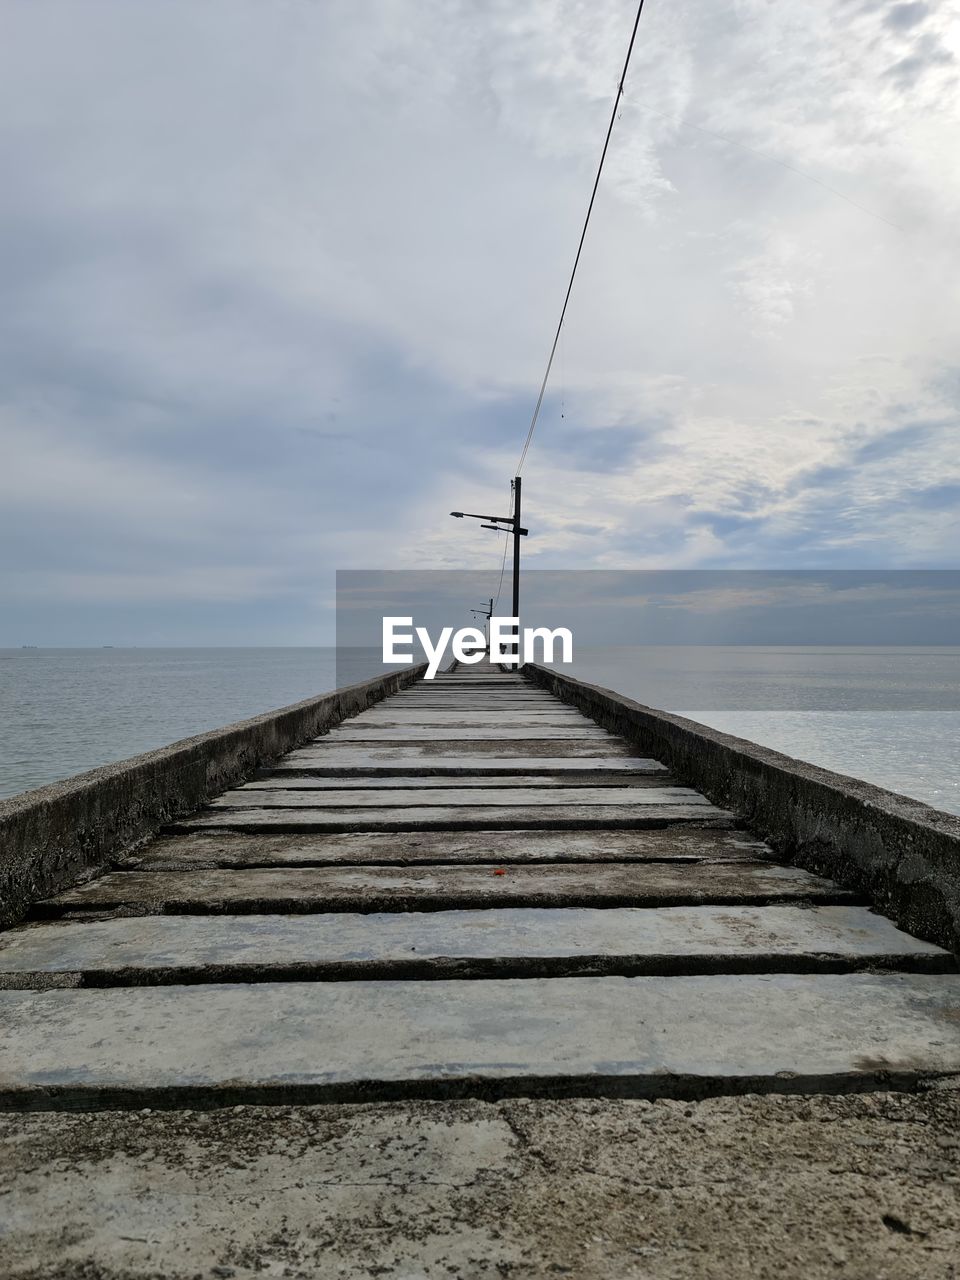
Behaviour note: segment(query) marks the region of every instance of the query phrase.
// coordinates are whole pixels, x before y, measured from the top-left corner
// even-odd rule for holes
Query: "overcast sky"
[[[0,146],[2,150],[0,365],[0,643],[330,643],[335,568],[487,568],[497,586],[498,536],[446,516],[451,508],[503,510],[553,332],[635,8],[627,0],[0,0]],[[960,8],[951,0],[732,0],[648,0],[550,394],[524,472],[531,568],[938,567],[958,564]]]

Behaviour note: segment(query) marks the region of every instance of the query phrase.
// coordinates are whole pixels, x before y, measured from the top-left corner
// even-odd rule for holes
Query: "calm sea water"
[[[337,654],[330,648],[29,649],[0,650],[0,797],[8,796],[333,689],[337,684]],[[340,654],[341,685],[367,677],[382,668],[378,655],[360,653],[352,663]]]
[[[639,647],[579,649],[571,673],[656,707],[668,709],[823,766],[860,777],[953,812],[960,812],[960,648]],[[334,648],[0,650],[0,796],[7,796],[325,691],[336,686],[338,667]],[[379,654],[360,653],[338,663],[341,684],[380,670]]]
[[[612,689],[647,705],[671,711],[829,769],[857,777],[955,813],[960,813],[960,647],[765,647],[631,646],[580,649],[564,670],[577,677]]]

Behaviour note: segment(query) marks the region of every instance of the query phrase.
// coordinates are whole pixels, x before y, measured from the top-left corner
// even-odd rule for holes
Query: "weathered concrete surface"
[[[946,1274],[958,1240],[941,1188],[955,1167],[924,1154],[957,1107],[893,1113],[902,1100],[880,1097],[885,1123],[872,1130],[860,1099],[728,1098],[716,1103],[449,1103],[351,1109],[336,1099],[529,1093],[672,1094],[912,1089],[960,1069],[960,976],[931,974],[948,958],[858,908],[832,884],[770,863],[770,852],[710,804],[636,804],[674,786],[673,776],[629,773],[636,748],[605,732],[583,734],[578,714],[546,715],[517,681],[499,677],[467,688],[421,686],[365,721],[386,742],[335,729],[303,749],[307,772],[275,774],[252,808],[207,813],[197,834],[167,836],[116,860],[127,869],[45,908],[57,919],[5,935],[0,991],[0,1101],[46,1114],[0,1117],[11,1144],[0,1165],[17,1177],[15,1196],[0,1195],[0,1274],[90,1280],[108,1276],[391,1275],[403,1280],[474,1275],[701,1277],[857,1275],[876,1280]],[[179,1107],[216,1106],[210,1114],[59,1116],[61,1107]],[[327,1109],[222,1111],[226,1104],[324,1100]],[[569,737],[501,738],[505,720],[540,734],[555,720]],[[310,809],[271,810],[272,796],[300,791]],[[905,1124],[927,1129],[903,1157]],[[898,1201],[879,1210],[883,1179]],[[391,771],[385,784],[363,777],[365,769]],[[404,724],[430,736],[407,742]],[[510,804],[477,804],[500,793]]]
[[[330,743],[349,742],[354,745],[377,741],[391,742],[442,741],[464,743],[476,740],[503,742],[533,740],[605,743],[610,741],[610,736],[605,730],[576,720],[565,727],[532,724],[525,728],[492,723],[486,726],[473,725],[462,728],[452,725],[447,728],[391,725],[371,725],[367,728],[363,722],[355,720],[332,728],[328,736]]]
[[[453,752],[449,755],[423,754],[423,744],[409,747],[388,747],[354,750],[345,747],[334,752],[309,748],[294,752],[276,764],[276,773],[307,772],[324,777],[377,775],[408,775],[415,767],[419,776],[452,775],[512,775],[518,770],[524,773],[546,776],[568,773],[588,772],[597,774],[623,772],[666,774],[665,766],[647,757],[619,756],[598,756],[587,759],[544,755],[510,756],[502,752],[498,756],[459,754]]]
[[[464,666],[458,670],[442,673],[432,681],[426,682],[426,687],[431,689],[468,687],[479,688],[491,687],[500,690],[506,688],[523,688],[523,680],[517,671],[505,672],[498,666],[494,668],[491,664],[485,672],[474,667]]]
[[[960,818],[857,779],[825,770],[686,719],[646,707],[616,693],[530,663],[524,669],[530,679],[568,701],[642,751],[664,762],[676,775],[716,803],[729,808],[784,856],[855,887],[904,929],[960,953]]]
[[[515,831],[386,833],[362,832],[294,836],[230,833],[163,836],[120,861],[120,867],[159,870],[186,870],[204,867],[236,867],[317,865],[330,864],[403,865],[423,863],[491,863],[498,866],[524,862],[685,861],[770,861],[774,857],[769,847],[740,830],[681,825],[666,829],[626,831]]]
[[[42,986],[46,974],[72,975],[79,984],[96,986],[153,983],[278,981],[295,976],[301,979],[442,978],[624,974],[843,972],[872,966],[924,972],[952,972],[951,954],[899,931],[890,922],[861,907],[838,906],[702,907],[657,909],[503,909],[403,913],[171,917],[121,918],[66,927],[61,923],[23,927],[0,935],[0,988]]]
[[[422,724],[460,727],[474,725],[496,728],[504,724],[508,711],[510,724],[527,725],[550,724],[564,728],[579,724],[593,729],[594,724],[575,709],[554,699],[553,705],[535,709],[519,706],[512,702],[504,704],[503,708],[452,708],[448,705],[443,708],[430,709],[419,705],[410,704],[401,709],[391,700],[387,705],[363,713],[362,725],[377,724]],[[352,720],[345,723],[352,725]]]
[[[348,790],[337,788],[322,789],[310,788],[308,779],[300,786],[284,780],[278,785],[261,783],[226,792],[207,805],[207,811],[251,807],[261,808],[386,807],[464,806],[473,809],[508,804],[520,807],[624,805],[649,806],[681,805],[712,807],[703,796],[687,787],[665,785],[659,781],[629,788],[619,784],[602,787],[580,787],[569,784],[560,789],[545,790],[538,786],[506,789],[496,780],[490,780],[487,785],[471,789],[419,787],[397,791],[370,786]]]
[[[942,1088],[918,1095],[866,1094],[836,1097],[745,1096],[700,1101],[510,1100],[184,1112],[0,1115],[0,1199],[8,1226],[0,1239],[0,1272],[14,1280],[175,1280],[281,1277],[406,1280],[555,1280],[746,1280],[953,1280],[960,1244],[960,1091]]]
[[[508,717],[492,712],[438,712],[418,711],[405,714],[390,708],[379,715],[367,714],[348,721],[341,727],[345,730],[361,730],[371,733],[375,730],[431,729],[441,731],[439,736],[456,735],[463,729],[486,729],[485,737],[497,737],[499,729],[508,725],[512,728],[529,730],[570,731],[584,730],[595,736],[597,726],[572,710],[568,713],[546,713],[528,714],[513,710]]]
[[[547,789],[572,788],[677,786],[674,778],[659,767],[653,772],[617,770],[585,770],[581,761],[576,771],[570,770],[562,773],[525,774],[517,771],[502,777],[489,774],[446,774],[438,776],[432,773],[398,774],[372,779],[366,776],[331,777],[294,765],[273,770],[244,784],[244,791],[310,790],[319,791],[389,789],[415,790],[442,788],[447,794],[452,790],[479,789],[504,791],[519,788],[542,790]]]
[[[628,1096],[703,1096],[711,1093],[841,1091],[892,1081],[905,1088],[938,1075],[960,1074],[960,975],[856,974],[339,982],[136,987],[98,990],[0,991],[0,1015],[9,1033],[0,1051],[0,1105],[9,1108],[122,1105],[387,1100],[392,1097],[524,1096],[562,1092]]]
[[[628,863],[408,866],[344,866],[201,870],[176,873],[132,870],[111,873],[37,905],[36,913],[48,916],[81,910],[122,910],[144,914],[171,912],[291,912],[478,909],[503,905],[546,906],[568,905],[671,906],[706,902],[776,902],[799,898],[840,903],[851,901],[850,892],[799,868],[738,862],[687,863],[637,862]]]
[[[521,757],[542,756],[563,758],[580,757],[598,759],[633,757],[636,753],[623,739],[609,734],[607,738],[522,739],[522,746],[505,746],[498,736],[460,740],[439,735],[410,742],[397,738],[379,741],[344,743],[330,735],[316,740],[303,749],[320,758],[340,758],[341,752],[386,760],[403,759],[422,759],[425,763],[436,757],[448,757],[454,754],[471,758],[496,757]]]
[[[545,758],[548,767],[556,760],[586,758],[591,761],[590,767],[600,767],[595,762],[622,759],[633,760],[638,758],[622,739],[611,737],[607,740],[533,739],[511,749],[494,737],[463,742],[443,739],[411,742],[392,741],[349,744],[330,740],[329,736],[317,740],[290,756],[298,761],[307,758],[320,764],[337,766],[337,762],[354,759],[362,763],[371,760],[389,763],[398,761],[415,763],[417,768],[440,764],[452,757],[466,759],[472,768],[505,768],[514,760],[540,760]]]
[[[184,831],[228,829],[258,831],[376,831],[417,832],[431,828],[440,830],[545,829],[590,830],[663,826],[669,823],[695,822],[718,826],[734,819],[727,813],[701,801],[693,804],[645,805],[596,805],[488,806],[471,808],[441,805],[412,808],[294,807],[209,809],[200,814],[169,824],[169,830]]]
[[[69,884],[158,829],[168,819],[191,812],[213,796],[242,780],[267,762],[315,737],[318,732],[423,676],[423,665],[363,682],[149,752],[0,802],[0,927],[21,917],[29,902]]]
[[[549,693],[524,686],[524,689],[503,694],[488,690],[481,693],[462,693],[451,691],[433,693],[426,687],[417,693],[401,692],[393,705],[404,710],[425,708],[446,710],[455,709],[480,710],[484,711],[493,708],[499,710],[576,710],[559,702]]]
[[[321,1154],[307,1142],[272,1149],[270,1115],[315,1116],[309,1111],[258,1112],[254,1130],[234,1129],[210,1152],[203,1118],[170,1114],[140,1168],[105,1114],[90,1114],[87,1167],[70,1166],[72,1130],[59,1132],[58,1165],[19,1179],[14,1213],[0,1197],[12,1274],[161,1276],[246,1274],[443,1276],[489,1274],[651,1276],[651,1259],[685,1280],[702,1260],[706,1278],[760,1274],[809,1276],[866,1259],[925,1259],[933,1232],[896,1213],[864,1220],[901,1252],[865,1248],[852,1202],[842,1216],[851,1249],[803,1254],[793,1228],[802,1167],[765,1168],[773,1187],[753,1182],[761,1154],[782,1146],[769,1112],[759,1132],[718,1130],[716,1166],[709,1165],[707,1122],[650,1156],[607,1124],[596,1149],[578,1160],[579,1133],[534,1145],[525,1126],[546,1111],[483,1107],[431,1127],[428,1109],[411,1103],[366,1146],[338,1099],[552,1093],[701,1095],[926,1087],[932,1076],[960,1071],[960,976],[935,974],[948,958],[853,905],[848,894],[795,868],[772,867],[768,852],[710,803],[642,804],[676,785],[671,775],[590,774],[598,762],[628,763],[637,751],[621,738],[584,728],[577,713],[509,702],[531,686],[499,677],[467,690],[421,686],[364,721],[379,737],[350,742],[355,722],[309,743],[309,769],[243,792],[257,807],[208,812],[195,835],[168,836],[117,860],[126,869],[44,908],[56,918],[7,935],[0,1018],[9,1033],[0,1052],[1,1103],[47,1110],[44,1118],[6,1118],[17,1146],[7,1159],[21,1173],[23,1152],[40,1163],[57,1108],[212,1106],[322,1099],[337,1122]],[[674,1247],[662,1222],[637,1232],[678,1183],[672,1166],[682,1157],[713,1173]],[[507,1198],[534,1222],[479,1231],[501,1168]],[[388,1185],[395,1176],[405,1207],[420,1187],[419,1224],[408,1231]],[[501,738],[503,723],[541,734],[558,718],[563,737]],[[374,1146],[400,1160],[384,1180],[365,1161]],[[568,1129],[589,1129],[590,1110],[560,1102]],[[310,808],[273,810],[274,797],[299,792]],[[744,1219],[766,1244],[744,1257]],[[897,1168],[897,1141],[886,1126],[882,1156]],[[707,1104],[688,1103],[664,1115],[708,1115]],[[381,766],[395,774],[383,786],[362,773]],[[762,1195],[775,1197],[763,1237]],[[464,760],[462,775],[429,775]],[[429,736],[407,742],[404,723]],[[814,1159],[818,1194],[828,1179]],[[688,1243],[710,1241],[703,1259]]]
[[[425,696],[421,699],[411,695],[406,701],[401,695],[391,701],[389,706],[381,709],[404,720],[421,716],[426,719],[466,716],[501,723],[506,719],[516,717],[538,721],[545,716],[575,722],[586,718],[576,709],[545,693],[541,702],[533,702],[513,696],[499,698],[492,696],[462,698],[452,694],[442,695],[432,698]]]

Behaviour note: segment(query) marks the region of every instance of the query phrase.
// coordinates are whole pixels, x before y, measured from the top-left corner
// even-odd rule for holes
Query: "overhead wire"
[[[622,71],[619,80],[576,252],[544,373],[530,423],[515,471],[516,477],[520,475],[537,426],[561,336],[569,304],[615,123],[620,117],[626,79],[636,41],[644,0],[639,0]],[[864,213],[902,232],[902,227],[863,205],[821,179],[780,159],[695,122],[669,116],[646,103],[639,105],[663,118],[697,130],[722,142],[738,147],[815,183]],[[502,592],[509,541],[505,538],[494,609]],[[561,419],[565,415],[561,403]],[[513,493],[513,482],[511,482],[511,500]]]
[[[619,107],[624,91],[624,85],[634,47],[644,0],[639,1],[625,60],[619,81],[589,202],[554,338],[531,421],[515,473],[519,476],[532,440],[540,413],[577,271],[597,193],[602,172]]]
[[[515,473],[520,474],[538,422],[570,299],[614,126],[619,115],[625,90],[625,83],[635,43],[644,0],[639,0],[624,65],[619,81],[589,202],[558,322],[536,403]],[[898,230],[904,230],[898,224],[868,208],[818,177],[774,156],[692,121],[669,116],[644,102],[642,107],[664,118],[746,151],[815,183],[860,211]]]

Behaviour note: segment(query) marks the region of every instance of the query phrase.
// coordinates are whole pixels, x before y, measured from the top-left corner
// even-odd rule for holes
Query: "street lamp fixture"
[[[512,616],[517,619],[517,654],[519,659],[519,582],[520,560],[520,538],[528,535],[528,529],[520,525],[521,507],[521,479],[518,475],[513,481],[514,509],[512,516],[504,517],[457,511],[450,512],[451,517],[460,519],[467,518],[477,519],[483,522],[481,527],[511,534],[513,538]]]
[[[489,621],[493,615],[494,601],[492,597],[489,600],[488,607],[480,609],[474,608],[470,611],[475,618],[484,618],[484,630],[488,651],[490,642],[489,631]]]

